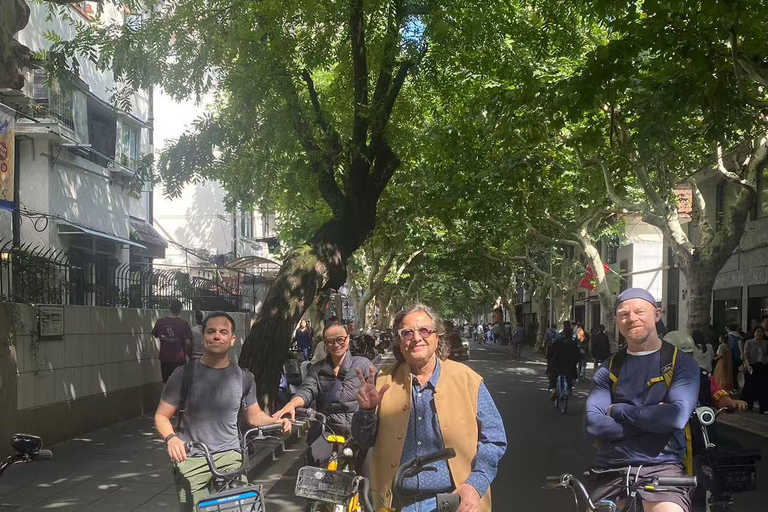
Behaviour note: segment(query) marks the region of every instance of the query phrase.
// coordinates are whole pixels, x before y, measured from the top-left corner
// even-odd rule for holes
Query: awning
[[[130,220],[131,232],[131,239],[146,245],[152,245],[167,248],[168,244],[167,242],[151,224],[141,219],[131,218]]]
[[[67,221],[58,220],[57,223],[59,235],[89,235],[136,247],[143,249],[147,248],[143,245],[135,242],[128,239],[122,238],[115,235],[95,230]]]

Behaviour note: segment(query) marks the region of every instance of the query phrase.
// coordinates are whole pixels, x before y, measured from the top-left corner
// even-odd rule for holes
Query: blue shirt
[[[502,419],[485,384],[481,383],[478,392],[477,412],[478,432],[478,446],[470,474],[465,483],[475,488],[481,496],[485,494],[497,473],[498,462],[506,451],[507,441]],[[424,386],[420,386],[415,376],[411,374],[411,404],[408,427],[400,462],[404,464],[418,457],[445,449],[434,401],[435,390],[440,374],[440,364],[439,360],[429,381]],[[451,477],[447,461],[441,461],[431,465],[437,471],[427,471],[403,481],[403,512],[435,512],[437,507],[435,493],[452,492],[456,487]],[[377,417],[374,411],[359,411],[353,416],[352,433],[355,440],[364,447],[374,446],[376,435]]]
[[[678,351],[673,378],[669,389],[662,383],[657,383],[648,388],[647,384],[651,379],[660,376],[661,350],[642,356],[628,355],[620,372],[615,393],[611,393],[611,381],[608,366],[610,359],[596,373],[593,380],[593,388],[587,400],[586,421],[586,432],[598,440],[598,450],[595,466],[599,468],[621,467],[641,465],[682,464],[686,446],[683,429],[696,406],[699,390],[699,366],[691,356]]]

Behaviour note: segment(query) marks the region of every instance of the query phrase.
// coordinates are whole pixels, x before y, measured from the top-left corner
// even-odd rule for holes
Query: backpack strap
[[[668,390],[673,380],[678,350],[675,346],[663,340],[661,349],[660,368],[660,375],[650,380],[647,384],[648,388],[659,382],[663,382]]]
[[[196,364],[196,360],[191,360],[186,363],[183,368],[183,377],[178,410],[177,415],[176,429],[178,432],[181,428],[183,416],[186,411],[186,400],[193,382]]]
[[[612,383],[611,388],[612,395],[614,393],[618,384],[618,378],[622,367],[626,360],[627,354],[627,348],[623,348],[611,356],[609,364],[609,376]]]

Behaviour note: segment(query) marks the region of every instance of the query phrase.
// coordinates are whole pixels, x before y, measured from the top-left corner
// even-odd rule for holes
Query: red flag
[[[596,277],[593,269],[591,265],[586,266],[586,272],[584,277],[579,284],[579,287],[592,291],[596,288]],[[611,270],[609,266],[603,263],[604,271],[607,275]]]

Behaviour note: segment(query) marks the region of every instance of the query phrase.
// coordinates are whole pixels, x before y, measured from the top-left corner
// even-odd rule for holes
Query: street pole
[[[14,177],[13,188],[14,206],[12,212],[12,229],[13,247],[18,248],[21,244],[21,227],[20,204],[19,192],[20,186],[20,143],[19,138],[17,135],[14,140]]]

